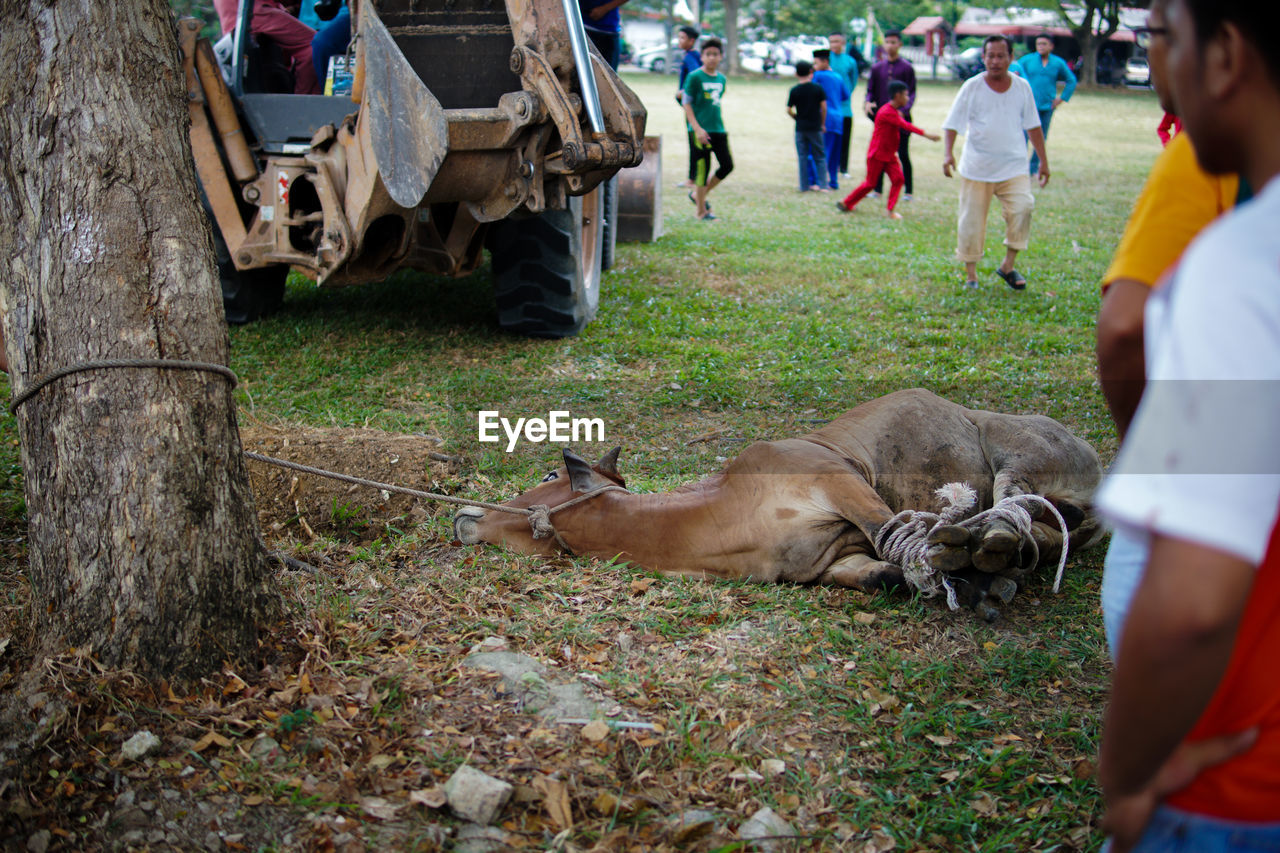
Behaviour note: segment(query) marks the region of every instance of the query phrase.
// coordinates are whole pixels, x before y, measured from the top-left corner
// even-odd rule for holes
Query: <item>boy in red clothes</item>
[[[888,217],[901,220],[902,216],[894,211],[905,180],[898,156],[901,131],[907,131],[921,135],[932,141],[939,141],[940,135],[928,133],[905,120],[899,111],[909,102],[909,89],[903,81],[893,80],[888,85],[889,102],[880,107],[875,116],[875,126],[866,157],[867,174],[863,182],[842,201],[835,203],[840,212],[849,212],[863,198],[872,191],[883,173],[888,173],[891,183],[887,204]]]

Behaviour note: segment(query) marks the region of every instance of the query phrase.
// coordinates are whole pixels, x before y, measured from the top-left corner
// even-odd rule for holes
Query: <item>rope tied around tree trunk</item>
[[[149,368],[206,371],[220,375],[228,379],[233,389],[238,383],[238,376],[227,366],[197,361],[170,359],[106,359],[83,362],[58,369],[44,374],[28,384],[21,392],[17,393],[9,406],[10,413],[14,415],[21,405],[51,383],[66,376],[85,371],[103,369],[130,368]]]
[[[968,518],[973,521],[992,519],[1006,522],[1026,541],[1031,542],[1034,552],[1032,566],[1038,562],[1039,550],[1031,533],[1034,519],[1024,503],[1038,503],[1048,508],[1058,523],[1063,537],[1062,546],[1052,592],[1058,593],[1066,564],[1069,531],[1062,515],[1050,501],[1037,494],[1014,495],[1003,499],[987,510],[969,515],[977,502],[977,493],[966,483],[948,483],[934,492],[944,505],[941,513],[904,509],[887,522],[876,535],[875,545],[880,558],[900,566],[907,582],[925,597],[932,597],[944,590],[949,608],[957,611],[959,605],[955,591],[945,573],[931,566],[927,559],[930,546],[927,540],[929,533],[940,524],[953,524]]]

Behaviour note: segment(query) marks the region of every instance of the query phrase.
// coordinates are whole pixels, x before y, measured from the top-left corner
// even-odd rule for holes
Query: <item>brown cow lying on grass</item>
[[[513,507],[550,506],[554,535],[535,538],[528,516],[464,507],[454,518],[455,535],[464,543],[491,542],[529,554],[569,553],[621,560],[662,573],[766,582],[826,583],[870,591],[904,583],[903,567],[885,561],[876,549],[899,510],[937,510],[935,490],[947,483],[965,482],[977,492],[979,510],[1012,495],[1039,494],[1053,504],[1067,523],[1071,551],[1094,545],[1103,533],[1089,502],[1102,472],[1094,449],[1051,418],[1002,414],[961,407],[920,388],[897,392],[860,405],[819,430],[799,438],[753,444],[715,476],[665,493],[631,494],[616,469],[617,448],[593,466],[566,449],[564,467],[547,475],[540,485],[504,504]],[[1058,560],[1063,542],[1057,521],[1029,503],[1035,522],[1023,533],[1001,519],[970,519],[934,527],[928,534],[927,566],[946,575],[963,602],[994,620],[998,601],[1008,602],[1025,572]],[[556,506],[601,488],[598,494],[557,512]]]

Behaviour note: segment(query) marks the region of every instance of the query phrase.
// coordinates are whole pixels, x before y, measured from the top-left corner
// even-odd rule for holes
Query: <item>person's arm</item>
[[[701,126],[698,122],[694,114],[692,103],[692,96],[690,92],[686,90],[684,97],[684,108],[687,122],[695,134],[695,137],[699,143],[704,145],[709,144],[709,135]]]
[[[952,177],[952,171],[955,167],[955,160],[953,152],[954,145],[957,137],[957,131],[949,128],[944,128],[943,137],[944,147],[943,172],[946,177]]]
[[[908,62],[904,81],[908,86],[909,99],[906,108],[905,112],[909,114],[914,104],[917,88],[914,68]]]
[[[1144,309],[1151,287],[1129,277],[1109,282],[1098,314],[1096,334],[1096,352],[1100,386],[1121,439],[1126,435],[1141,398],[1145,385],[1144,329]]]
[[[1059,58],[1061,63],[1058,78],[1066,83],[1060,95],[1054,99],[1054,108],[1065,102],[1069,101],[1077,86],[1077,79],[1067,63]]]
[[[1139,836],[1156,802],[1151,790],[1160,787],[1162,772],[1207,706],[1227,668],[1237,632],[1254,578],[1255,567],[1244,559],[1214,548],[1158,534],[1153,535],[1147,566],[1128,615],[1114,675],[1111,700],[1105,713],[1099,769],[1111,829],[1124,850]]]
[[[820,106],[821,120],[820,125],[825,128],[828,112],[828,106],[825,97],[820,102]]]
[[[1050,175],[1043,131],[1041,127],[1037,126],[1032,128],[1028,128],[1026,132],[1039,159],[1039,171],[1037,175],[1039,186],[1044,187],[1048,183]]]
[[[928,132],[907,121],[899,114],[895,110],[895,114],[898,118],[897,126],[900,131],[907,131],[924,137],[933,141],[938,141],[940,136]]]
[[[599,20],[614,10],[625,4],[629,0],[608,0],[608,2],[593,8],[587,13],[592,20]]]
[[[864,111],[867,116],[874,119],[874,115],[880,106],[874,98],[874,93],[879,85],[878,80],[878,68],[873,66],[869,74],[864,96]]]

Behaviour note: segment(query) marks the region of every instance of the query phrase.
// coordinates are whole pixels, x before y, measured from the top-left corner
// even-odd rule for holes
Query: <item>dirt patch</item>
[[[325,534],[359,542],[371,541],[384,533],[387,526],[399,527],[420,523],[452,507],[426,503],[413,496],[345,482],[250,460],[249,471],[261,527],[268,539],[295,536],[309,540]],[[244,450],[333,472],[422,491],[449,492],[462,462],[442,449],[442,440],[435,436],[395,434],[371,429],[254,426],[240,429]]]

